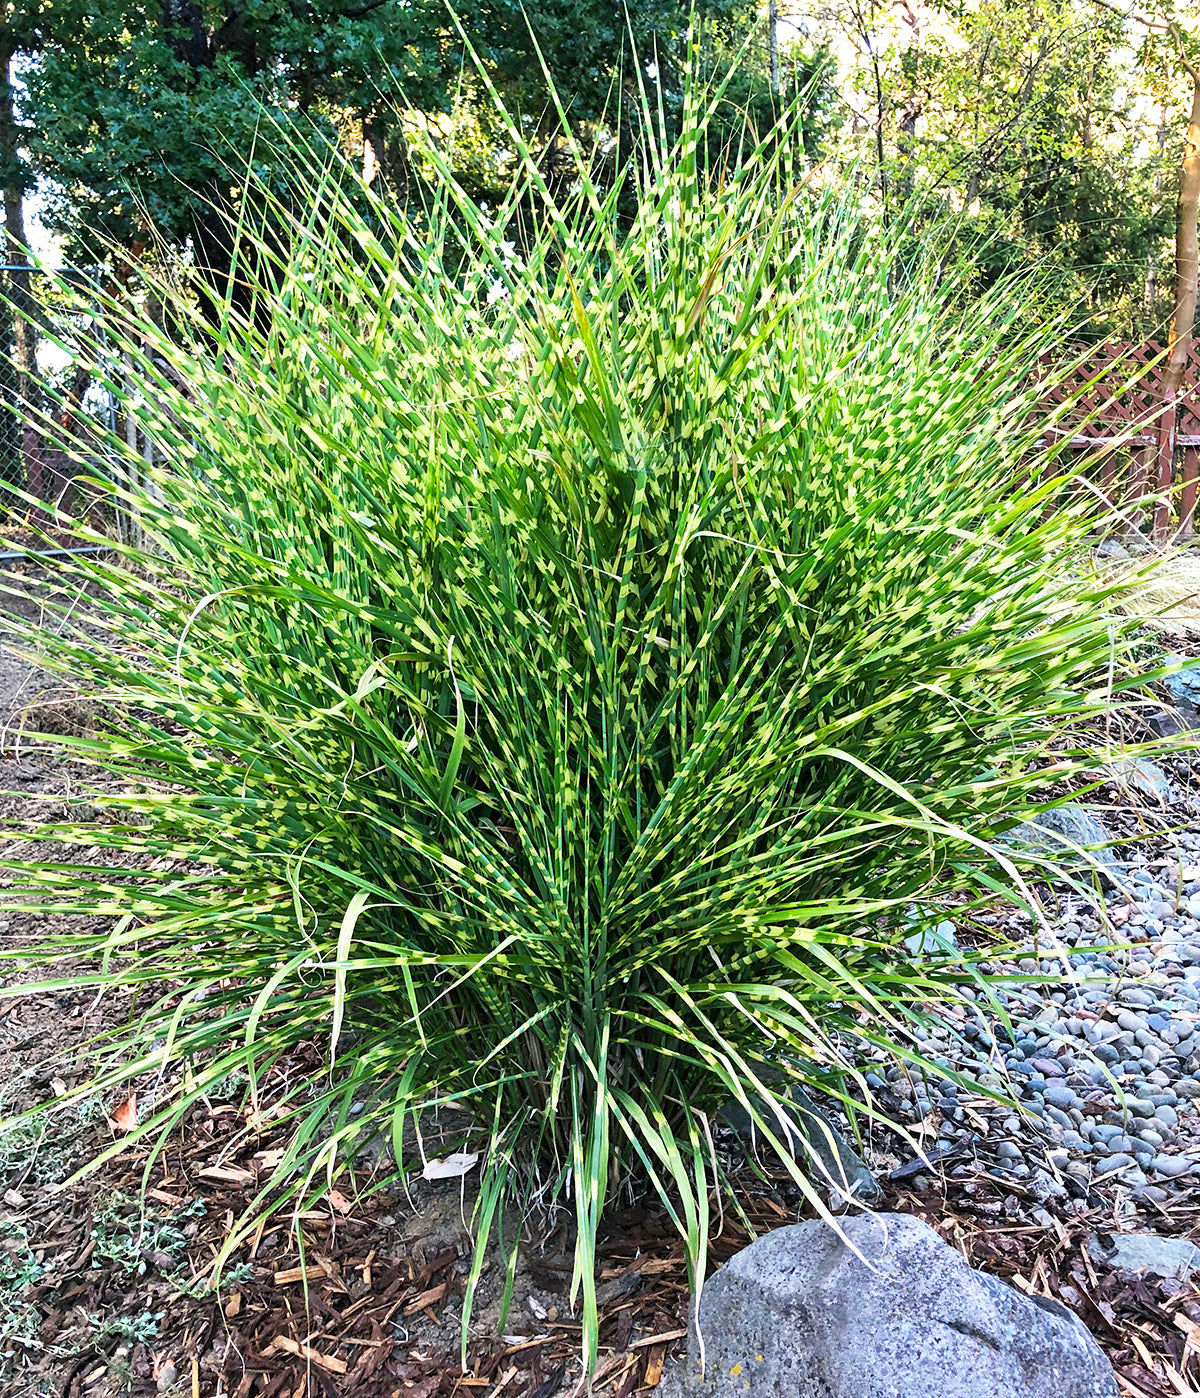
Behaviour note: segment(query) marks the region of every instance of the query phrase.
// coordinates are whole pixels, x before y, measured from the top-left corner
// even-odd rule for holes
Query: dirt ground
[[[211,1264],[251,1191],[269,1172],[276,1143],[261,1137],[234,1150],[240,1098],[233,1083],[227,1100],[209,1099],[144,1176],[145,1150],[131,1150],[76,1184],[64,1181],[114,1139],[114,1102],[89,1099],[59,1111],[47,1125],[0,1130],[0,1395],[87,1398],[161,1393],[203,1398],[301,1398],[352,1395],[420,1398],[465,1393],[487,1398],[546,1398],[583,1392],[579,1322],[566,1293],[572,1242],[562,1227],[524,1241],[507,1323],[497,1325],[504,1270],[498,1256],[489,1259],[463,1365],[460,1348],[462,1294],[471,1259],[471,1194],[455,1181],[367,1195],[368,1177],[330,1192],[318,1207],[258,1230],[238,1249],[215,1287]],[[872,1165],[885,1179],[883,1207],[919,1213],[974,1263],[1029,1291],[1055,1296],[1079,1312],[1113,1360],[1126,1398],[1181,1398],[1200,1387],[1200,1291],[1184,1283],[1144,1279],[1097,1264],[1083,1248],[1089,1233],[1109,1225],[1200,1238],[1200,1190],[1180,1191],[1166,1205],[1134,1204],[1115,1186],[1044,1199],[979,1169],[921,1167],[898,1139],[878,1141]],[[659,1211],[636,1207],[614,1217],[600,1251],[601,1365],[593,1387],[610,1398],[646,1398],[685,1341],[688,1293],[681,1243]],[[90,1040],[130,1010],[128,1002],[68,988],[0,1002],[0,1118],[61,1096],[88,1077]],[[83,772],[53,745],[53,736],[87,724],[87,709],[71,692],[5,651],[0,635],[0,792],[0,817],[28,820],[32,795],[43,819],[53,819]],[[736,1178],[747,1219],[759,1231],[806,1216],[792,1187],[745,1169]],[[710,1251],[713,1268],[749,1241],[744,1227],[727,1215]],[[35,929],[19,917],[0,920],[0,944],[19,946]]]

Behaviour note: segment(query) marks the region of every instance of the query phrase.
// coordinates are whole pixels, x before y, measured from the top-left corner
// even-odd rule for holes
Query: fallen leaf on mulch
[[[134,1130],[137,1124],[137,1093],[131,1093],[112,1113],[109,1119],[111,1127],[116,1131],[123,1133],[128,1133]]]

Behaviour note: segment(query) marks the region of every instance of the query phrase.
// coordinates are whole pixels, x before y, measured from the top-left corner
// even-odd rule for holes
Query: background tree
[[[286,0],[248,0],[215,8],[192,0],[94,0],[57,22],[28,78],[29,145],[34,167],[54,182],[49,221],[69,239],[72,258],[94,262],[113,244],[132,249],[153,232],[171,242],[211,238],[209,212],[226,198],[231,155],[249,155],[264,117],[294,129],[321,128],[334,108],[364,109],[366,101],[406,93],[426,108],[444,104],[455,67],[444,6],[383,0],[324,0],[303,6]]]
[[[1163,100],[1137,67],[1128,27],[1120,17],[1086,0],[982,0],[969,7],[937,1],[915,8],[901,0],[849,0],[824,18],[849,53],[843,88],[854,123],[844,144],[877,166],[879,193],[885,209],[919,191],[938,211],[959,210],[965,229],[988,239],[984,276],[1023,264],[1040,266],[1053,306],[1079,305],[1092,315],[1090,333],[1143,337],[1161,327],[1170,307],[1154,283],[1147,299],[1147,268],[1154,265],[1172,229],[1173,173],[1179,142],[1158,132],[1183,132],[1175,93]]]
[[[238,195],[228,171],[253,150],[270,165],[262,123],[355,153],[369,179],[381,179],[400,202],[419,208],[430,176],[417,152],[434,139],[471,195],[489,205],[507,185],[515,157],[476,63],[513,113],[552,190],[573,178],[542,66],[553,72],[574,135],[592,154],[599,177],[618,168],[637,136],[639,84],[676,120],[681,57],[691,10],[682,0],[547,0],[523,10],[514,0],[466,0],[456,8],[473,56],[441,0],[62,0],[51,8],[12,18],[13,54],[29,67],[16,109],[8,113],[9,189],[16,196],[36,174],[51,192],[48,218],[74,261],[93,263],[114,245],[134,264],[151,234],[184,248],[223,285],[231,260],[224,214]],[[706,65],[719,75],[741,56],[744,66],[730,87],[720,161],[734,158],[747,116],[761,130],[780,101],[808,91],[803,158],[869,161],[884,217],[915,196],[934,218],[955,210],[965,231],[988,243],[980,274],[990,280],[1021,264],[1043,269],[1048,311],[1082,304],[1094,334],[1142,338],[1166,326],[1172,295],[1156,269],[1169,244],[1184,120],[1179,88],[1140,60],[1126,20],[1093,0],[929,0],[837,0],[798,40],[786,14],[742,0],[705,0],[700,8]],[[836,75],[826,65],[827,46],[839,56]]]
[[[220,210],[229,197],[228,169],[253,150],[264,116],[284,128],[359,146],[368,173],[379,172],[406,195],[415,175],[409,155],[413,126],[435,131],[456,151],[469,185],[506,184],[504,143],[495,134],[492,113],[445,0],[221,0],[93,0],[62,16],[44,39],[29,79],[26,110],[33,167],[55,185],[49,221],[69,238],[71,256],[94,261],[106,246],[137,247],[150,230],[176,244],[192,242],[200,262],[220,270],[229,260],[222,243]],[[554,0],[527,9],[506,0],[470,0],[454,9],[481,63],[552,174],[561,133],[544,83],[543,60],[576,127],[585,128],[630,112],[631,54],[642,56],[645,79],[669,92],[678,87],[678,69],[690,8],[683,0]],[[729,44],[755,19],[742,0],[706,0],[697,13]]]
[[[40,52],[46,14],[42,0],[12,0],[0,7],[0,182],[3,188],[5,242],[4,261],[17,267],[28,263],[28,242],[23,204],[36,179],[23,152],[26,132],[18,119],[16,93],[19,77],[16,70],[19,60]],[[28,313],[30,306],[27,278],[13,277],[11,294],[17,303],[18,314],[14,331],[20,365],[28,383],[37,373],[35,321]]]

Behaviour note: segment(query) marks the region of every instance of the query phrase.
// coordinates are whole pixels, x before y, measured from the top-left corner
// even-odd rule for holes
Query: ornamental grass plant
[[[677,140],[656,121],[618,189],[597,189],[579,152],[575,187],[556,200],[512,123],[516,174],[505,206],[478,208],[434,146],[424,153],[435,192],[421,216],[406,216],[332,154],[287,204],[250,187],[230,295],[213,311],[180,268],[147,275],[145,302],[109,300],[106,347],[72,345],[157,450],[153,473],[118,431],[105,449],[143,484],[125,493],[143,542],[63,562],[46,625],[26,628],[26,646],[95,700],[95,731],[53,741],[108,778],[79,797],[79,819],[13,829],[47,856],[8,860],[9,902],[32,910],[102,915],[100,927],[19,955],[72,959],[69,984],[136,989],[129,1025],[103,1042],[91,1091],[143,1087],[144,1119],[120,1142],[163,1144],[216,1082],[244,1073],[243,1131],[291,1132],[275,1175],[249,1207],[308,1206],[369,1143],[392,1142],[398,1170],[423,1168],[412,1126],[437,1109],[461,1114],[463,1152],[477,1153],[476,1254],[463,1320],[489,1246],[538,1208],[570,1217],[587,1343],[595,1357],[594,1245],[605,1207],[618,1197],[657,1197],[676,1220],[699,1286],[711,1216],[728,1185],[716,1136],[722,1108],[739,1103],[809,1197],[823,1198],[812,1163],[788,1149],[785,1107],[790,1080],[870,1118],[874,1109],[853,1049],[879,1047],[920,1069],[920,1029],[963,984],[984,984],[973,957],[910,953],[911,909],[1026,892],[1027,857],[995,837],[1089,753],[1072,734],[1114,698],[1130,642],[1101,582],[1080,584],[1067,567],[1092,513],[1043,450],[1035,370],[1057,331],[1029,327],[1027,288],[1005,282],[974,296],[966,260],[950,265],[879,222],[855,188],[791,166],[792,118],[723,167],[705,149],[718,98],[692,86]],[[298,1078],[278,1065],[315,1044],[321,1068]],[[95,437],[72,447],[95,474]]]

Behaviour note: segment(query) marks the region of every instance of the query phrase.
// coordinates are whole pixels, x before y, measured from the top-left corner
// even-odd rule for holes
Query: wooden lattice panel
[[[1065,379],[1046,390],[1046,402],[1057,405],[1069,402],[1061,426],[1095,437],[1118,436],[1133,431],[1153,434],[1162,408],[1163,345],[1153,340],[1140,344],[1109,344],[1093,347]],[[1180,398],[1179,434],[1200,436],[1200,356],[1193,347],[1187,363]],[[1061,374],[1062,362],[1061,358],[1046,367]]]
[[[1171,536],[1173,517],[1180,536],[1190,537],[1196,505],[1200,457],[1200,354],[1192,347],[1177,402],[1175,445],[1159,431],[1165,408],[1162,393],[1164,346],[1155,340],[1139,344],[1110,344],[1094,347],[1067,362],[1069,372],[1063,375],[1063,355],[1044,361],[1044,372],[1053,385],[1044,390],[1049,432],[1066,437],[1070,447],[1094,452],[1099,471],[1086,468],[1110,504],[1121,508],[1126,526],[1136,522],[1138,512],[1149,510],[1148,524],[1157,540],[1164,541]]]

